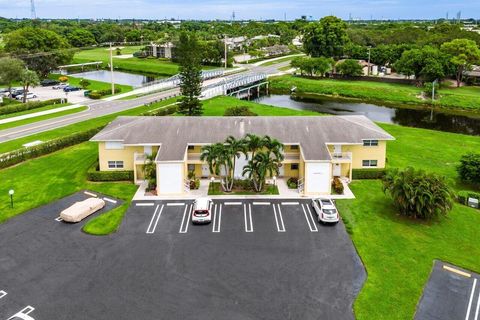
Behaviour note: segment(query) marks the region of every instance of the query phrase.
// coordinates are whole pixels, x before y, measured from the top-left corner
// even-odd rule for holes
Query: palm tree
[[[254,158],[250,160],[248,164],[244,168],[242,174],[247,175],[253,181],[254,187],[257,192],[261,192],[263,189],[267,175],[271,176],[278,175],[279,171],[279,166],[280,162],[278,158],[273,158],[266,152],[258,152]]]
[[[229,136],[225,142],[225,146],[223,154],[224,158],[224,162],[227,166],[226,167],[226,188],[225,186],[226,191],[230,192],[233,187],[235,167],[236,165],[236,159],[240,157],[243,153],[247,158],[248,156],[247,151],[244,140],[240,139],[240,140],[235,139],[233,136]]]
[[[279,162],[283,161],[284,157],[283,153],[284,145],[276,139],[272,139],[272,138],[268,136],[264,136],[263,139],[263,144],[264,146],[267,150],[269,156],[273,155]]]
[[[244,139],[246,147],[247,147],[248,151],[252,152],[251,158],[254,159],[255,155],[258,150],[262,150],[265,145],[264,142],[264,138],[262,138],[254,134],[248,133]]]
[[[144,176],[145,178],[148,182],[148,187],[149,189],[153,189],[155,187],[156,183],[156,168],[157,166],[155,162],[156,157],[157,153],[153,153],[151,154],[146,154],[145,157],[143,168]]]
[[[218,175],[218,171],[219,169],[217,165],[217,159],[220,152],[223,147],[223,144],[219,143],[209,145],[202,147],[202,152],[200,156],[200,160],[202,161],[206,161],[209,166],[209,170],[211,175]]]

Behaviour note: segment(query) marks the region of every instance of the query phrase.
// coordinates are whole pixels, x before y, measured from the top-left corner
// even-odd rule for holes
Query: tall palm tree
[[[217,159],[220,152],[223,148],[223,144],[219,143],[215,143],[217,144],[207,145],[203,147],[202,146],[202,151],[200,156],[200,160],[203,161],[207,162],[209,166],[209,170],[211,175],[218,175],[219,167],[218,169],[217,163]]]
[[[226,191],[230,192],[233,188],[234,176],[236,163],[236,159],[239,158],[243,154],[248,158],[247,150],[243,139],[237,140],[234,136],[229,136],[225,142],[225,149],[223,155],[231,160],[225,159],[226,164],[228,164],[228,167],[226,183]]]
[[[279,169],[280,159],[271,157],[268,152],[258,152],[254,158],[250,160],[248,164],[244,168],[242,174],[247,176],[253,181],[254,187],[257,192],[261,192],[263,189],[267,175],[271,176],[278,175]]]
[[[263,139],[263,144],[264,146],[267,150],[269,156],[273,155],[279,161],[283,161],[284,157],[283,153],[284,145],[276,139],[272,139],[272,138],[268,136],[264,136]]]
[[[254,158],[257,151],[262,150],[265,145],[264,142],[264,138],[258,136],[254,134],[248,133],[244,139],[246,147],[247,147],[248,151],[252,152],[251,158],[253,159]]]

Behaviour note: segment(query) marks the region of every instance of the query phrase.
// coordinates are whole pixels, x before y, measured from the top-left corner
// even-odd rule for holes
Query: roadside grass
[[[265,187],[263,191],[258,193],[253,190],[232,190],[232,192],[225,192],[222,190],[221,183],[217,182],[214,182],[209,184],[208,195],[278,195],[279,193],[278,188],[277,186],[269,185]]]
[[[39,108],[29,110],[18,112],[7,114],[0,115],[0,120],[24,115],[29,114],[45,111],[62,107],[71,105],[70,103],[66,103],[64,104],[54,104],[46,106]],[[1,106],[0,109],[2,108]]]
[[[73,114],[81,112],[86,110],[89,108],[86,106],[80,106],[80,107],[49,114],[34,117],[16,121],[0,124],[0,130],[3,130],[11,128],[29,124],[41,121],[55,118],[71,114]]]
[[[203,116],[223,116],[227,108],[237,106],[246,106],[250,108],[250,111],[255,113],[261,116],[308,116],[314,115],[318,116],[322,114],[317,112],[305,110],[296,110],[285,108],[256,103],[255,102],[240,100],[236,98],[232,97],[224,96],[220,96],[214,98],[203,101],[203,107],[204,109]]]
[[[293,68],[290,66],[285,66],[283,67],[278,68],[279,71],[287,71]]]
[[[277,60],[270,61],[264,62],[266,63],[261,63],[260,66],[269,66],[285,62],[290,61],[296,58],[297,57],[288,56]]]
[[[290,92],[291,87],[297,87],[297,93],[314,94],[345,97],[365,100],[388,104],[412,104],[430,106],[431,104],[430,100],[423,100],[417,97],[421,94],[422,89],[411,85],[395,84],[376,82],[327,79],[309,79],[287,75],[271,79],[271,87],[272,91]],[[436,102],[437,107],[449,109],[459,109],[474,112],[480,112],[480,87],[469,87],[467,88],[443,88],[439,90],[440,98]]]
[[[106,82],[102,82],[88,79],[90,83],[86,90],[107,90],[111,89],[111,84]],[[77,87],[81,87],[80,82],[83,78],[77,78],[73,76],[67,75],[69,85],[75,86]],[[133,90],[132,86],[125,85],[115,84],[116,87],[121,89],[121,93],[123,93],[128,92]],[[57,79],[63,75],[57,74],[51,74],[50,73],[49,78],[57,80],[59,80]],[[107,96],[103,96],[103,98],[111,96],[112,95],[105,95]]]
[[[21,138],[6,142],[0,143],[0,154],[8,152],[17,149],[22,148],[23,145],[30,142],[39,140],[42,141],[46,141],[72,134],[77,132],[89,130],[109,123],[119,116],[134,116],[139,115],[150,110],[153,110],[158,108],[175,102],[177,98],[174,98],[166,100],[147,106],[142,106],[124,111],[88,120],[80,122],[70,125]]]

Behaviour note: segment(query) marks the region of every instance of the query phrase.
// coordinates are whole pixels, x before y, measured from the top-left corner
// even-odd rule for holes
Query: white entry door
[[[208,164],[203,164],[202,167],[202,177],[209,177],[210,175],[210,170]]]
[[[340,177],[341,175],[341,164],[340,164],[337,163],[333,165],[333,176],[336,177]]]
[[[340,145],[334,145],[334,153],[337,154],[341,154],[342,150],[342,146]]]

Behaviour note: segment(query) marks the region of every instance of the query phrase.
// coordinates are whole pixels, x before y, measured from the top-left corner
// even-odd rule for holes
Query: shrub
[[[99,171],[99,166],[98,161],[91,166],[87,172],[87,180],[96,182],[109,181],[133,181],[134,177],[134,171],[128,171],[124,170],[120,171]]]
[[[402,215],[417,218],[430,219],[439,215],[445,215],[452,209],[453,203],[453,192],[447,184],[445,178],[433,173],[427,173],[421,170],[415,170],[411,166],[402,171],[396,170],[389,170],[383,179],[383,191],[391,196],[394,204],[398,209]]]
[[[425,82],[423,86],[423,91],[426,96],[431,97],[433,90],[433,86],[434,86],[432,82]],[[434,98],[437,98],[438,96],[439,84],[437,83],[435,83],[435,94]]]
[[[352,179],[358,180],[365,179],[381,179],[385,176],[386,170],[384,169],[353,169],[352,172]]]
[[[363,75],[363,72],[362,67],[358,62],[357,60],[351,59],[347,59],[337,64],[336,68],[338,72],[345,76],[359,76]]]
[[[92,84],[87,80],[87,79],[83,79],[79,81],[80,86],[84,89],[88,89],[86,88]]]
[[[257,114],[251,111],[250,111],[249,107],[245,106],[236,106],[234,107],[230,107],[225,110],[224,115],[225,116],[257,116]]]
[[[332,189],[335,194],[343,194],[344,190],[344,187],[341,181],[338,177],[335,177],[332,181]]]
[[[173,114],[177,112],[178,110],[178,105],[170,105],[172,106],[168,106],[142,114],[144,116],[164,116]]]
[[[189,180],[195,179],[195,173],[193,170],[188,172],[188,176],[187,176]]]
[[[12,166],[21,162],[60,150],[66,147],[81,143],[87,141],[103,128],[102,126],[63,137],[51,140],[33,147],[19,149],[0,155],[0,169]]]
[[[457,167],[457,171],[462,181],[475,184],[480,184],[480,153],[467,153],[461,157],[460,161],[460,165]]]
[[[18,104],[22,103],[17,100],[12,98],[10,98],[4,97],[2,103],[1,102],[0,106],[5,106],[14,104]]]
[[[196,178],[194,178],[190,180],[189,183],[190,190],[196,190],[200,188],[200,179]]]
[[[61,82],[64,83],[68,81],[70,79],[66,76],[61,76],[57,79]]]
[[[102,97],[102,95],[100,93],[93,91],[89,93],[88,97],[91,99],[101,99]]]
[[[288,188],[293,189],[297,189],[298,187],[298,178],[294,177],[292,177],[287,180],[287,184]]]
[[[13,113],[25,111],[39,108],[44,107],[49,105],[58,104],[62,102],[66,102],[68,100],[64,99],[49,99],[51,100],[41,101],[30,101],[32,102],[13,104],[13,103],[1,108],[0,109],[0,115],[10,114]]]
[[[92,99],[99,99],[105,96],[113,94],[112,93],[111,87],[110,89],[98,90],[92,90],[94,91],[90,92],[89,97]],[[120,87],[115,87],[115,93],[117,94],[121,92],[122,91]]]

